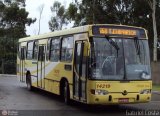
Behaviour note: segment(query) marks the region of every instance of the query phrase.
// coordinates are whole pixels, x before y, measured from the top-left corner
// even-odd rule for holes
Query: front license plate
[[[118,102],[124,103],[128,103],[129,101],[129,99],[127,98],[120,98],[119,97]]]

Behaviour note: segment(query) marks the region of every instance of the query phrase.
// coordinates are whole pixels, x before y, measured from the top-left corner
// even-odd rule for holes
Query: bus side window
[[[24,48],[21,48],[20,53],[20,59],[22,60],[26,59],[25,58]]]
[[[51,40],[50,51],[50,56],[49,54],[50,59],[49,57],[50,61],[56,62],[59,61],[60,51],[60,39],[59,38],[57,39],[53,39]]]
[[[31,41],[27,43],[27,51],[26,58],[27,60],[31,60],[33,55],[33,43],[35,42]]]
[[[31,57],[35,60],[37,60],[38,52],[38,41],[34,41],[33,50],[33,57]]]
[[[21,59],[21,47],[19,43],[17,48],[18,58]]]
[[[64,37],[62,41],[62,45],[61,54],[61,61],[65,61],[70,62],[72,61],[73,47],[73,37]]]
[[[87,66],[86,68],[87,63],[88,51],[88,43],[86,42],[82,43],[84,44],[83,48],[84,46],[83,51],[82,65],[82,77],[86,77],[87,75],[87,71],[86,73],[87,69],[86,70]]]
[[[47,61],[50,60],[50,53],[51,43],[51,39],[48,39],[47,46],[46,55],[46,59]]]

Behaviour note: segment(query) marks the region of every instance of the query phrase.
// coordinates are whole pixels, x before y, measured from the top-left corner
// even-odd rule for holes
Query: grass
[[[160,91],[160,84],[158,85],[153,85],[152,88],[153,91]]]

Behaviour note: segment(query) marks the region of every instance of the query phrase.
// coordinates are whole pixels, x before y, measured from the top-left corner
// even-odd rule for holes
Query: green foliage
[[[3,12],[2,22],[4,27],[8,29],[6,30],[8,34],[8,30],[9,31],[13,32],[8,35],[9,36],[13,36],[11,37],[15,36],[19,38],[19,37],[23,37],[26,36],[25,30],[25,26],[26,24],[29,25],[34,22],[35,22],[35,18],[34,20],[30,18],[26,18],[28,17],[28,12],[25,12],[27,11],[23,8],[19,8],[17,4],[14,3],[12,4],[8,7],[6,6]],[[19,34],[16,34],[17,33]]]
[[[56,15],[50,18],[52,19],[47,23],[49,24],[49,28],[51,31],[60,30],[61,30],[63,25],[66,24],[68,24],[68,22],[64,6],[60,4],[62,3],[59,2],[57,1],[56,0],[51,8],[52,13]]]
[[[124,0],[87,0],[82,0],[82,3],[71,3],[69,6],[67,14],[69,19],[75,21],[75,25],[80,25],[82,19],[86,18],[86,24],[100,23],[100,24],[104,23],[113,24],[120,24],[129,25],[127,24],[133,25],[137,25],[142,23],[142,18],[146,23],[147,16],[150,12],[150,10],[148,4],[143,0],[139,1],[135,0],[128,0],[130,1]],[[143,8],[141,5],[142,3],[144,6]],[[141,23],[139,23],[140,21]]]
[[[49,22],[49,29],[52,31],[59,30],[59,25],[57,21],[56,17],[51,17],[51,20]]]
[[[77,11],[78,9],[75,4],[71,3],[69,6],[67,13],[68,17],[67,18],[72,20],[76,20]]]
[[[152,15],[152,11],[147,1],[148,0],[82,0],[81,2],[77,2],[77,0],[76,1],[76,2],[70,4],[66,14],[68,19],[69,20],[74,21],[74,26],[79,26],[83,24],[82,22],[85,21],[84,25],[85,24],[118,24],[136,26],[143,27],[147,29],[149,33],[148,32],[149,38],[149,42],[151,49],[153,45],[153,30]],[[156,9],[156,13],[157,29],[159,40],[160,38],[160,0],[156,0],[157,2]]]
[[[155,83],[152,87],[152,90],[155,91],[160,91],[160,85],[155,85]]]
[[[11,65],[7,63],[11,62],[14,63],[14,68],[16,65],[16,54],[15,56],[17,49],[17,43],[19,38],[26,36],[26,30],[25,26],[28,25],[28,26],[35,22],[37,20],[35,19],[28,18],[28,14],[30,14],[25,10],[24,5],[25,7],[25,0],[13,0],[15,1],[9,0],[3,0],[5,1],[0,0],[0,60],[4,66],[0,65],[1,69],[4,69],[5,67],[5,65]],[[12,72],[15,73],[15,72],[16,71]],[[4,73],[6,72],[1,72]]]

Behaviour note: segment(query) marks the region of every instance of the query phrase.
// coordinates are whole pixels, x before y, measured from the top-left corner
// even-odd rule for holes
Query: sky
[[[40,34],[43,34],[51,31],[49,29],[48,23],[51,17],[52,16],[53,16],[51,11],[50,8],[56,0],[26,0],[26,11],[30,12],[29,13],[29,16],[27,17],[32,18],[36,18],[37,20],[34,24],[30,24],[32,25],[26,27],[27,33],[26,31],[27,35],[37,35],[38,33],[38,25],[39,21],[38,23],[40,13],[39,8],[40,6],[44,5],[44,7],[41,18],[41,25]],[[70,3],[74,0],[59,0],[57,1],[61,2],[62,5],[65,5],[65,8],[67,8],[69,4]]]

